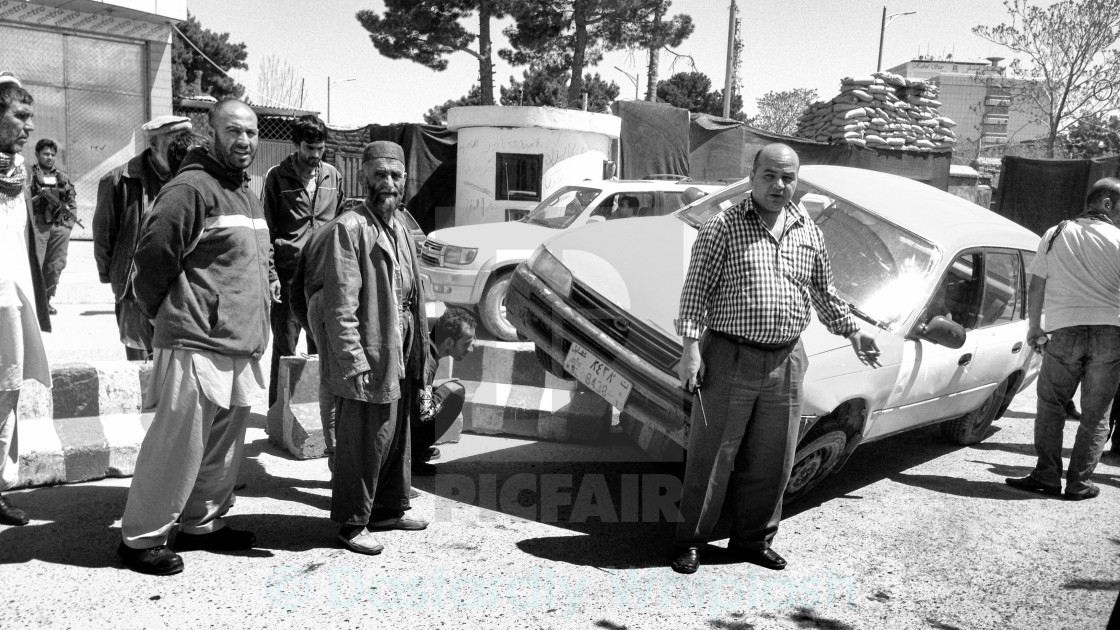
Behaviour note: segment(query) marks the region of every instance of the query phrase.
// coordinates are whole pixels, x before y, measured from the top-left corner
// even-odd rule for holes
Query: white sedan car
[[[690,200],[689,195],[717,191],[721,186],[687,181],[607,180],[603,181],[586,181],[562,187],[547,197],[521,221],[460,226],[434,231],[427,238],[421,252],[420,271],[427,299],[477,309],[484,327],[498,339],[512,341],[516,339],[516,331],[506,318],[504,302],[512,272],[517,265],[526,260],[541,243],[559,232],[592,223],[632,217],[659,216],[673,212]]]
[[[796,197],[824,233],[837,289],[881,348],[881,366],[876,370],[859,363],[847,339],[829,334],[816,318],[801,337],[811,364],[806,375],[801,437],[786,500],[794,500],[843,463],[857,445],[921,426],[942,422],[943,435],[962,445],[981,441],[1017,393],[1033,381],[1041,362],[1027,346],[1026,267],[1039,242],[1036,234],[988,210],[919,182],[873,171],[831,166],[804,166]],[[506,305],[511,322],[536,345],[538,357],[553,374],[577,378],[621,410],[629,432],[652,430],[686,448],[692,397],[684,394],[675,371],[682,345],[674,327],[684,275],[698,228],[713,214],[738,202],[750,191],[745,179],[668,216],[636,220],[625,226],[606,224],[572,231],[545,242],[514,275]]]

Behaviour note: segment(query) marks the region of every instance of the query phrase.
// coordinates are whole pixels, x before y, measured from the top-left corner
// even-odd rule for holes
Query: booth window
[[[526,154],[496,153],[496,200],[523,201],[540,201],[542,189],[543,155],[537,154]]]

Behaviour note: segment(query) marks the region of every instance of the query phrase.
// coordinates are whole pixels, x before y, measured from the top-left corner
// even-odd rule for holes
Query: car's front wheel
[[[512,271],[507,271],[499,274],[490,282],[486,288],[478,307],[479,315],[483,325],[495,338],[504,341],[517,341],[517,331],[509,321],[507,317],[505,303],[512,277]]]
[[[1006,379],[999,384],[988,398],[975,410],[958,418],[941,423],[941,432],[943,437],[958,445],[970,445],[978,443],[984,439],[993,423],[1003,409],[1010,382]]]
[[[840,462],[848,442],[847,435],[837,422],[829,422],[821,426],[813,427],[796,451],[794,464],[784,495],[784,504],[791,504],[803,498],[809,491],[823,480],[835,467]]]

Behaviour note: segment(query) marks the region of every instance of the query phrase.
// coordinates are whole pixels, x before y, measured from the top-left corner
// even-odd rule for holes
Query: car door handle
[[[958,362],[958,366],[963,366],[967,365],[971,362],[972,358],[972,353],[968,353],[961,356]]]
[[[1023,342],[1017,342],[1012,348],[1011,352],[1014,354],[1020,352],[1023,346]]]

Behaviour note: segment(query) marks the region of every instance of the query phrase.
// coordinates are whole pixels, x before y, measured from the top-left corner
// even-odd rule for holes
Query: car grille
[[[674,365],[680,358],[681,348],[650,327],[629,317],[625,312],[589,289],[575,282],[570,295],[570,304],[599,329],[621,345],[663,371],[672,373]]]
[[[421,258],[422,262],[430,266],[438,267],[443,266],[443,255],[445,248],[443,244],[434,241],[430,239],[426,239],[421,250]]]

